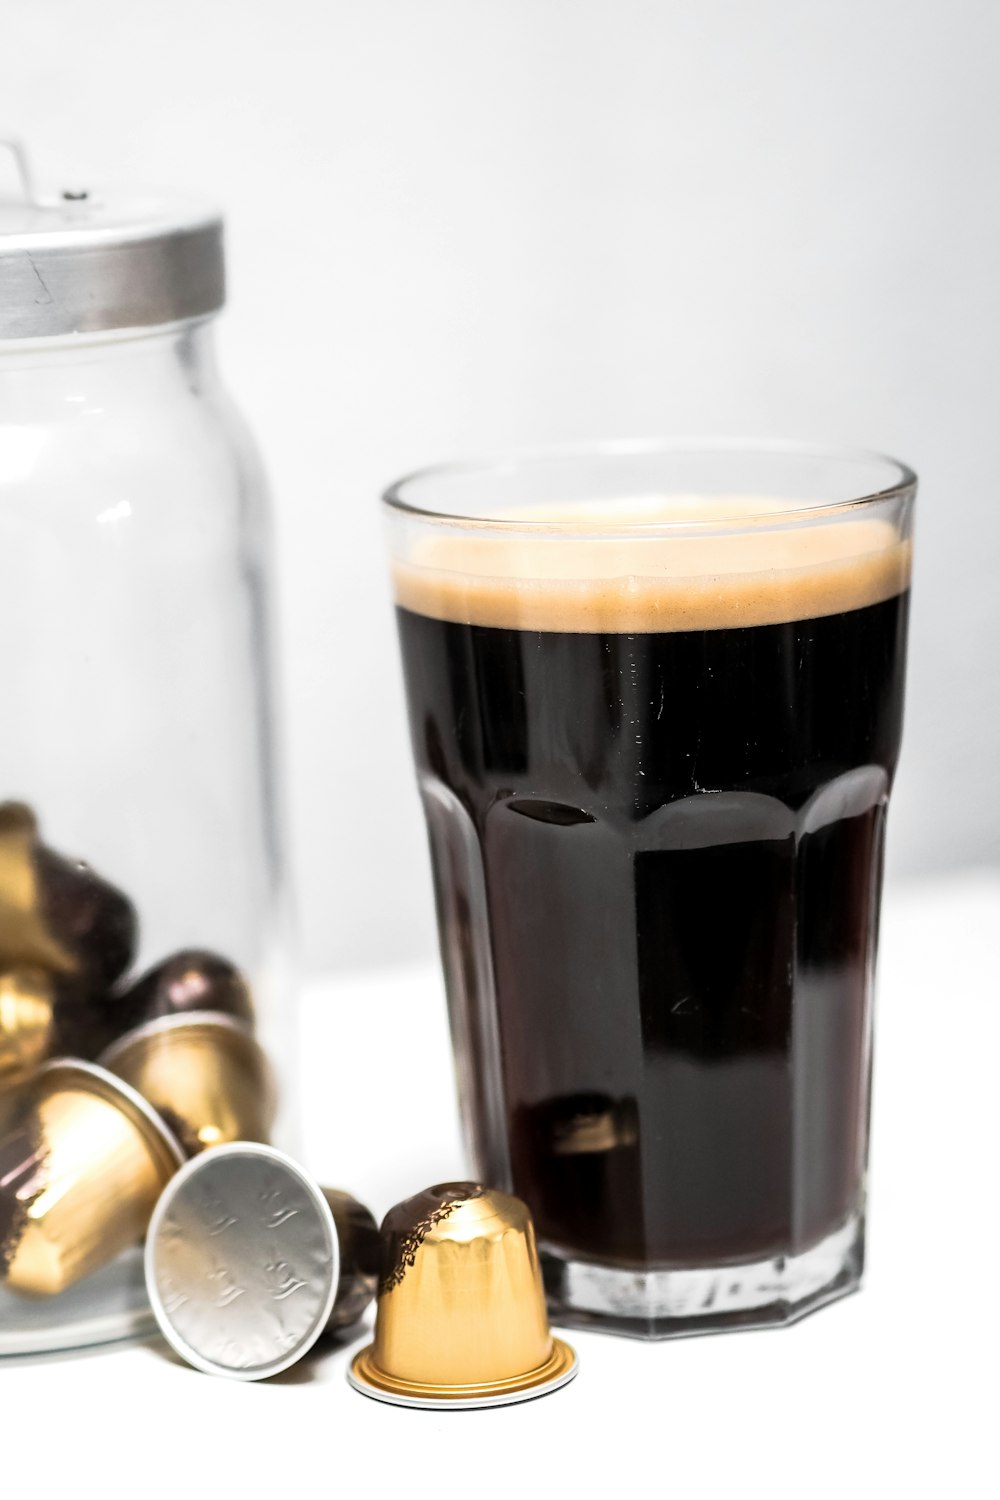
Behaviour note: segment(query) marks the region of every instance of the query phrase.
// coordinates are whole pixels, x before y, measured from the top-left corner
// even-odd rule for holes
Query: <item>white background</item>
[[[288,784],[304,956],[311,968],[428,953],[433,929],[422,829],[411,775],[376,503],[380,486],[410,466],[530,442],[693,432],[785,436],[880,447],[909,461],[922,475],[907,735],[891,824],[890,867],[898,875],[1000,859],[999,471],[1000,465],[1000,91],[1000,7],[991,0],[686,0],[0,0],[0,127],[23,134],[47,185],[161,184],[215,195],[228,209],[232,301],[221,332],[225,370],[263,446],[277,501]]]

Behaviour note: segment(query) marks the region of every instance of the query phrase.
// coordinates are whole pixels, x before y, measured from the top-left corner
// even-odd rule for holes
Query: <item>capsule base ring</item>
[[[577,1357],[574,1351],[560,1339],[554,1337],[552,1354],[545,1364],[524,1375],[491,1384],[448,1386],[439,1386],[405,1381],[389,1376],[376,1365],[373,1358],[374,1345],[369,1345],[355,1356],[348,1371],[348,1381],[354,1389],[362,1394],[392,1405],[439,1410],[481,1408],[516,1403],[544,1395],[565,1385],[575,1377],[578,1367]]]

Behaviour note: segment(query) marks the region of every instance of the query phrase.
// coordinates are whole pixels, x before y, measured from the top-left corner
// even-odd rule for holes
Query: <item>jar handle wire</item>
[[[42,206],[37,193],[35,180],[27,150],[20,138],[0,136],[0,150],[6,150],[12,156],[24,201],[34,205]]]

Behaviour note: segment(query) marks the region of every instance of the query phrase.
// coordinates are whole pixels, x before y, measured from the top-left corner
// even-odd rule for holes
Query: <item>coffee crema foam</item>
[[[553,507],[506,518],[553,525],[553,531],[484,531],[480,534],[420,536],[407,559],[393,562],[396,604],[411,611],[448,622],[546,632],[647,633],[736,628],[792,622],[855,610],[894,597],[909,586],[912,547],[888,520],[872,517],[818,520],[809,525],[783,522],[782,511],[803,514],[800,504],[743,496],[734,498],[678,497],[667,502],[649,497],[619,503]],[[606,535],[610,528],[717,520],[747,526],[738,533]],[[560,528],[574,522],[580,528],[568,536]]]

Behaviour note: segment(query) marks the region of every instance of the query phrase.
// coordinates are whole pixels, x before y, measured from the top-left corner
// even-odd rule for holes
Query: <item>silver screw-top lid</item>
[[[85,190],[43,195],[37,191],[25,151],[17,140],[0,139],[0,165],[5,153],[12,155],[19,186],[0,187],[0,340],[27,339],[150,327],[207,315],[222,307],[225,295],[222,219],[215,207],[179,196],[142,193],[115,196]]]

